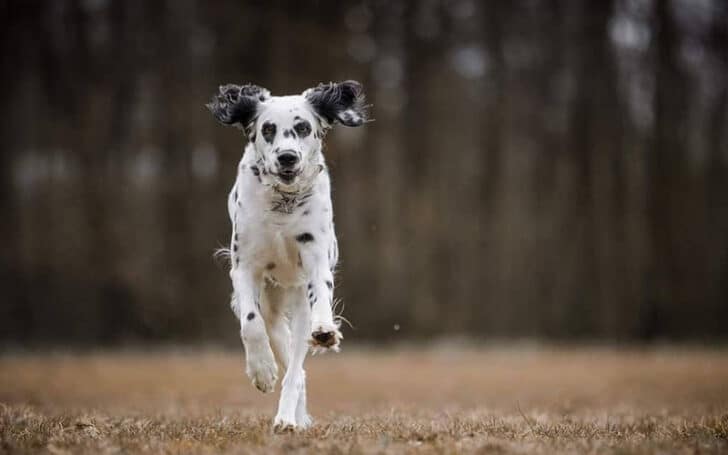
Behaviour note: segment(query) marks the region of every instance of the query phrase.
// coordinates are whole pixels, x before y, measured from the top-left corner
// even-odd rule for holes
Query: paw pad
[[[313,338],[317,341],[318,344],[325,347],[329,347],[334,344],[335,340],[334,332],[319,332],[313,334]]]

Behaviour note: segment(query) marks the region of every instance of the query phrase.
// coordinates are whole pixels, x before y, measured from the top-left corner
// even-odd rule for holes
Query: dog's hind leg
[[[272,348],[283,371],[287,371],[290,359],[291,341],[290,322],[287,314],[291,309],[286,307],[286,303],[282,295],[285,291],[279,288],[271,287],[266,287],[262,295],[261,305]],[[295,412],[295,423],[298,428],[307,428],[312,424],[312,420],[307,411],[306,396],[306,372],[302,370],[297,402]],[[293,302],[289,302],[295,305],[295,297]]]
[[[287,314],[289,310],[285,305],[285,290],[267,284],[261,295],[261,309],[266,325],[271,347],[279,364],[284,372],[288,369],[290,353],[290,333],[289,320]]]
[[[306,390],[306,375],[305,370],[301,370],[302,379],[295,414],[298,427],[304,429],[309,427],[313,424],[313,420],[308,413],[307,409]]]

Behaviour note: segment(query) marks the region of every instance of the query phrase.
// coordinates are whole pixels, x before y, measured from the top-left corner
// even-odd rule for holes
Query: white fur
[[[310,346],[319,351],[338,350],[342,337],[333,314],[333,271],[338,255],[333,219],[329,177],[322,152],[322,141],[326,126],[315,114],[304,96],[270,97],[260,105],[255,123],[248,128],[249,138],[254,139],[247,146],[238,167],[237,178],[228,198],[228,209],[233,228],[230,251],[232,267],[230,273],[234,290],[232,306],[241,323],[241,335],[246,353],[246,371],[254,386],[265,393],[272,392],[278,377],[278,363],[283,373],[281,395],[273,429],[282,430],[305,428],[312,423],[306,409],[306,380],[303,364]],[[277,155],[282,150],[291,150],[300,156],[300,170],[295,181],[286,183],[278,177]],[[305,137],[284,137],[284,130],[293,130],[296,123],[303,120],[311,124],[311,133]],[[265,141],[261,129],[266,122],[275,124],[278,130],[272,143]],[[322,333],[332,337],[323,344],[313,336]]]

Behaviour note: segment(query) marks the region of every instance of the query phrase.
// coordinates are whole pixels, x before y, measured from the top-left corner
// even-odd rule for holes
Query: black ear
[[[212,100],[206,106],[217,120],[222,123],[228,125],[233,125],[246,128],[256,117],[259,104],[270,97],[270,93],[267,89],[251,84],[240,86],[232,84],[219,86],[219,93],[213,96]]]
[[[358,82],[351,80],[337,83],[320,84],[316,87],[306,90],[303,94],[319,117],[323,119],[330,126],[338,122],[347,126],[353,127],[362,125],[367,119],[367,113],[362,85]]]

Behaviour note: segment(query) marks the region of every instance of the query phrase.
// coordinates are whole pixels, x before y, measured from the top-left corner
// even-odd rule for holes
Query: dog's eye
[[[305,137],[309,135],[311,131],[311,127],[309,123],[304,121],[304,122],[297,123],[294,127],[294,128],[296,132],[301,138]]]
[[[264,138],[265,139],[269,142],[272,140],[276,133],[276,125],[271,123],[265,123],[262,127],[261,132]]]

